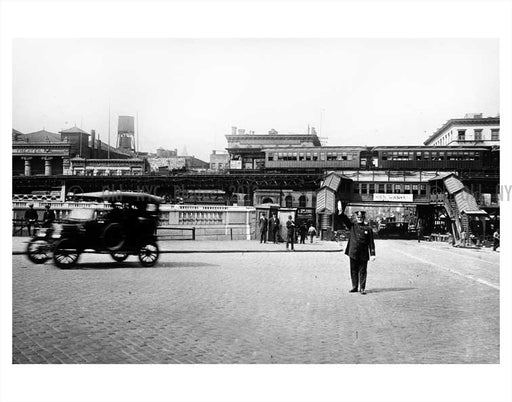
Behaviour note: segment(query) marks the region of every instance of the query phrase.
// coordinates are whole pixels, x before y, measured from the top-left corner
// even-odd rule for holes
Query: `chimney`
[[[216,155],[216,150],[213,150],[212,153],[214,155]]]
[[[232,127],[232,135],[236,135],[237,133],[237,127]]]
[[[95,150],[96,146],[96,141],[95,143],[96,137],[95,130],[91,130],[91,139],[93,152]]]

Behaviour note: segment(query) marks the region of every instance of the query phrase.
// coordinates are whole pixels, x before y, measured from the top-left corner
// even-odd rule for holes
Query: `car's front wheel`
[[[159,249],[155,241],[147,241],[142,243],[138,254],[139,260],[142,266],[149,267],[155,265],[159,257]]]
[[[55,245],[53,254],[53,258],[56,266],[62,269],[70,268],[74,266],[77,262],[79,258],[80,253],[75,244],[69,239],[62,239]]]
[[[45,240],[41,239],[34,239],[29,242],[27,249],[27,255],[30,261],[36,264],[42,264],[50,259],[50,247],[49,243]]]

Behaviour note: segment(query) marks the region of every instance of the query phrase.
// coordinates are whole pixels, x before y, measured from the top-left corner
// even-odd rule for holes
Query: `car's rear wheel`
[[[142,243],[138,254],[139,260],[142,266],[149,267],[155,265],[159,257],[159,249],[155,241],[147,241]]]
[[[111,252],[111,256],[115,261],[120,263],[124,261],[128,258],[129,254],[128,253],[118,252]]]
[[[77,262],[79,258],[80,253],[75,244],[69,239],[62,239],[55,245],[53,253],[53,258],[55,263],[57,267],[64,269],[73,267]]]
[[[36,264],[42,264],[50,259],[50,247],[49,243],[45,240],[41,239],[34,239],[29,242],[27,249],[27,255],[30,261]]]

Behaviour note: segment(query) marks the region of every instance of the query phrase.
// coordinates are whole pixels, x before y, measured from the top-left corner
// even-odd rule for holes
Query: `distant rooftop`
[[[91,134],[75,126],[74,127],[60,131],[60,133],[64,134],[75,133],[80,133],[88,135],[90,135]]]
[[[456,118],[448,120],[445,124],[434,132],[423,144],[427,144],[451,126],[458,125],[491,125],[500,123],[500,116],[490,117],[483,117],[483,113],[468,113],[462,118]]]

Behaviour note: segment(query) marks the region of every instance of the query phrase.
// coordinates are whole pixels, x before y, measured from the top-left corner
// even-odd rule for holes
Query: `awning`
[[[487,215],[487,212],[479,208],[474,197],[470,192],[464,189],[456,194],[455,195],[455,200],[458,210],[465,213],[469,215]]]
[[[459,191],[465,188],[463,184],[460,180],[453,176],[449,176],[444,179],[443,180],[445,186],[449,194],[454,194]]]
[[[329,213],[331,214],[335,212],[335,191],[327,187],[324,187],[317,192],[316,213]]]

